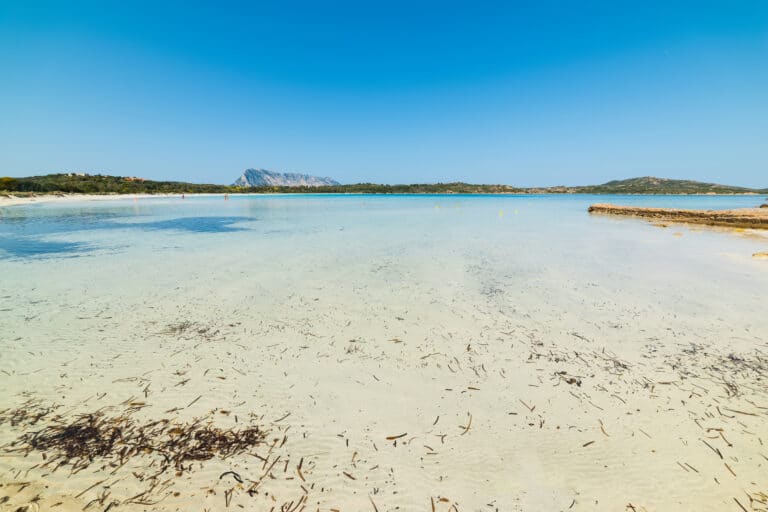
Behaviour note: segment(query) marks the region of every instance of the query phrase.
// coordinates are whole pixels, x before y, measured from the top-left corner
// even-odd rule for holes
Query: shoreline
[[[701,210],[643,207],[624,206],[602,203],[590,205],[588,212],[592,214],[598,214],[645,218],[650,220],[692,224],[748,229],[768,229],[768,208],[747,208],[728,210]]]
[[[88,194],[59,192],[25,195],[17,195],[7,192],[0,192],[0,208],[38,203],[55,202],[98,201],[128,199],[179,198],[183,195],[187,197],[214,197],[227,195],[236,196],[266,196],[289,195],[361,195],[384,196],[392,195],[425,196],[475,196],[479,195],[488,196],[572,196],[587,195],[610,196],[647,196],[651,197],[664,196],[724,197],[747,196],[753,196],[760,197],[760,194],[750,193],[735,193],[713,194],[709,193],[693,194],[672,194],[639,193],[609,194],[554,192],[529,192],[467,193],[439,192],[412,193],[344,192],[246,192],[230,193],[216,192],[194,193],[168,193]],[[641,210],[645,208],[621,207],[608,204],[595,204],[590,207],[590,213],[595,206],[595,213],[602,213],[619,214],[619,212],[602,210],[602,207],[623,208]],[[623,215],[650,216],[648,215],[623,213]]]
[[[148,194],[74,194],[59,193],[55,194],[47,194],[26,196],[0,195],[0,207],[6,207],[33,204],[37,203],[91,201],[101,201],[127,199],[166,198],[181,198],[182,195],[189,196],[223,196],[223,193],[209,193],[187,194],[176,193]]]

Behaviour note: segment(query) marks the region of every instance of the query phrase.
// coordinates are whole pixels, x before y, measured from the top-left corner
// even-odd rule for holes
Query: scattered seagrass
[[[204,461],[217,457],[222,459],[249,451],[265,442],[267,432],[258,426],[252,425],[242,429],[224,429],[213,426],[209,418],[200,418],[188,423],[165,419],[147,422],[141,422],[133,417],[136,407],[130,407],[118,414],[111,415],[104,409],[71,417],[53,414],[53,408],[30,409],[30,403],[23,407],[0,414],[0,425],[6,422],[16,426],[30,427],[45,419],[46,424],[42,429],[26,431],[5,450],[27,453],[35,451],[46,454],[44,465],[54,470],[69,465],[73,473],[102,462],[101,470],[119,468],[135,457],[152,457],[157,459],[158,471],[162,473],[170,469],[182,472],[190,470],[192,461]]]
[[[95,501],[110,508],[122,504],[155,505],[172,494],[169,489],[175,479],[194,469],[195,464],[214,459],[225,460],[235,455],[248,454],[261,458],[254,450],[263,446],[271,451],[277,442],[268,443],[269,431],[252,422],[241,428],[221,428],[214,425],[213,414],[186,422],[170,419],[143,421],[136,418],[134,414],[144,406],[143,402],[129,402],[124,409],[105,407],[86,414],[59,414],[56,406],[47,406],[36,400],[29,400],[19,408],[0,411],[0,426],[8,425],[23,430],[17,439],[0,448],[6,453],[27,456],[34,452],[41,453],[43,461],[36,467],[54,472],[65,467],[71,475],[95,466],[99,474],[109,476],[114,475],[125,466],[129,467],[134,477],[142,483],[144,491],[135,496],[107,503],[107,487],[103,478],[80,493],[78,497],[100,486],[106,488]],[[243,479],[236,472],[227,472],[222,475],[232,474],[236,481]],[[227,502],[231,500],[231,490]]]

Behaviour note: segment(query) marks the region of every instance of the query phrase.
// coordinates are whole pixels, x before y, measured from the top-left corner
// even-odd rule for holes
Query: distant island
[[[292,187],[301,186],[309,187],[328,186],[338,186],[340,183],[328,177],[319,177],[307,174],[291,173],[283,173],[262,169],[248,169],[234,182],[233,186],[244,187],[261,187],[284,186]]]
[[[459,182],[450,183],[393,185],[365,183],[343,185],[331,179],[292,173],[278,173],[261,169],[248,169],[231,185],[203,184],[169,181],[158,181],[141,178],[79,173],[65,173],[17,178],[9,177],[0,177],[0,194],[11,195],[58,194],[141,194],[250,193],[356,193],[379,194],[659,194],[683,194],[687,195],[722,194],[746,194],[759,195],[768,194],[768,189],[757,189],[692,181],[645,177],[611,181],[600,185],[540,187],[519,187],[497,184],[471,184]]]

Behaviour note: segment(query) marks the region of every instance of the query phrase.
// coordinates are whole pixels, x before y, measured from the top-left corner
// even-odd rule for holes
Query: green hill
[[[230,186],[210,184],[198,184],[178,182],[145,180],[141,178],[69,173],[62,173],[20,178],[0,178],[0,191],[13,192],[42,193],[118,194],[189,193],[215,193],[236,192],[239,188]]]
[[[7,193],[45,194],[50,193],[113,194],[204,193],[360,193],[383,194],[485,194],[557,193],[572,194],[768,194],[768,189],[754,189],[685,180],[675,180],[651,177],[644,177],[613,181],[601,185],[566,187],[521,188],[508,185],[490,185],[455,182],[451,183],[390,185],[367,183],[324,186],[283,186],[243,187],[226,185],[147,180],[141,178],[67,173],[19,178],[0,178],[0,191]]]
[[[678,180],[650,177],[640,177],[623,180],[611,181],[601,185],[574,187],[568,189],[574,193],[599,193],[622,194],[745,194],[754,193],[759,194],[768,192],[768,189],[753,189],[742,187],[731,186],[687,180]]]

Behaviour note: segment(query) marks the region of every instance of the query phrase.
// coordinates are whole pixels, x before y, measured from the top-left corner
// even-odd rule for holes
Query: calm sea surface
[[[562,510],[622,509],[629,501],[652,509],[733,510],[733,496],[755,487],[765,464],[758,455],[768,430],[759,416],[720,416],[714,407],[721,404],[751,412],[765,397],[764,387],[745,393],[756,378],[744,373],[739,395],[721,398],[723,387],[714,382],[710,391],[648,384],[682,382],[691,375],[766,351],[768,262],[751,256],[768,248],[765,235],[693,226],[658,227],[639,219],[589,215],[587,205],[599,202],[644,206],[722,209],[758,206],[761,196],[470,196],[268,195],[67,202],[0,208],[0,411],[33,399],[75,414],[142,400],[139,414],[149,422],[170,416],[191,420],[216,410],[215,422],[235,425],[246,417],[279,419],[273,428],[289,430],[286,475],[306,456],[303,476],[317,484],[309,495],[323,508],[364,509],[429,509],[430,497],[448,496],[460,509]],[[35,466],[41,457],[16,458],[0,456],[0,481],[30,480],[28,500],[40,492],[48,506],[62,500],[62,510],[81,510],[79,493],[102,478],[92,471],[53,477]],[[158,509],[223,508],[223,489],[200,491],[229,482],[218,475],[234,468],[243,475],[255,474],[250,459],[211,462],[186,476]],[[703,425],[721,429],[732,443],[734,477],[698,438]],[[308,490],[293,476],[274,480],[269,491],[285,500]],[[109,491],[121,499],[143,492],[145,483],[128,472]],[[0,423],[0,446],[22,435],[18,429]],[[627,363],[597,371],[609,352]],[[241,492],[233,502],[247,507],[257,499]],[[560,383],[566,369],[585,384]],[[697,471],[681,470],[677,462],[689,462]],[[385,438],[406,433],[396,444]],[[691,364],[682,377],[674,372]]]
[[[177,252],[224,252],[269,242],[270,251],[261,258],[287,251],[337,251],[339,244],[348,249],[376,251],[416,241],[421,245],[429,241],[450,240],[454,250],[473,247],[472,239],[490,234],[495,240],[551,247],[550,251],[577,237],[590,244],[599,243],[591,238],[600,232],[599,239],[638,237],[637,243],[644,243],[658,235],[643,222],[590,217],[586,212],[587,205],[598,202],[631,205],[704,209],[725,209],[757,206],[761,198],[745,196],[621,196],[551,195],[494,196],[480,195],[377,196],[359,195],[270,195],[266,196],[232,196],[228,202],[219,197],[201,197],[102,201],[40,204],[0,208],[0,260],[10,260],[16,263],[66,257],[86,257],[89,267],[124,255],[134,258],[147,249],[153,252],[141,256],[149,259],[174,257]],[[245,264],[254,255],[241,254]]]

